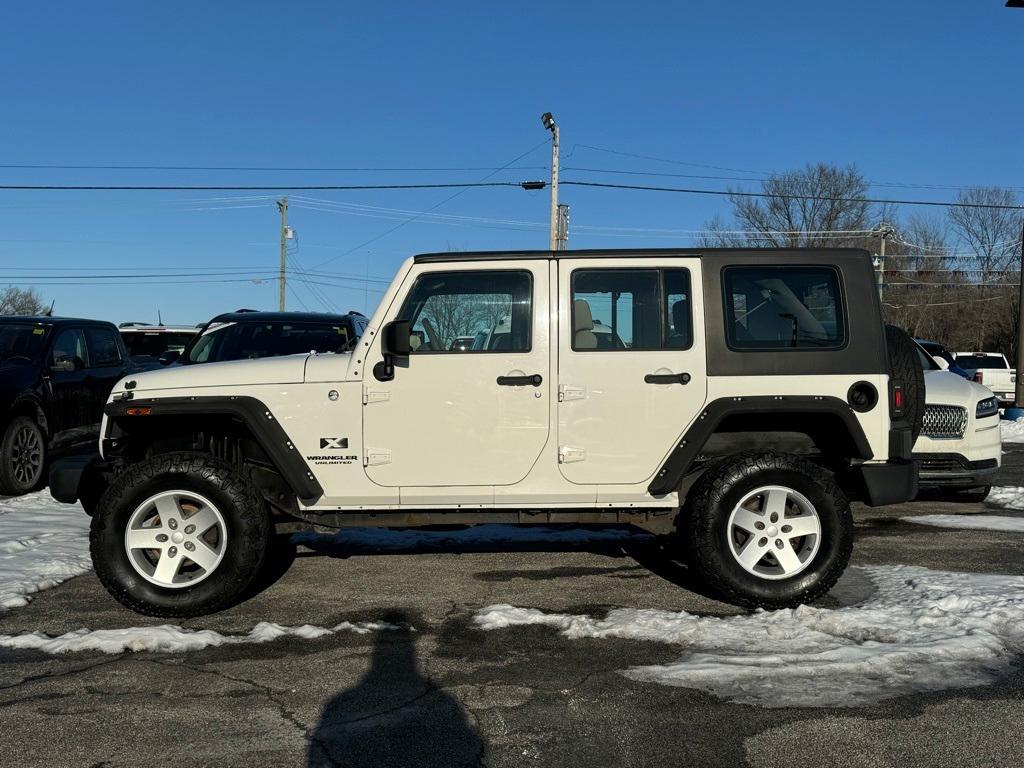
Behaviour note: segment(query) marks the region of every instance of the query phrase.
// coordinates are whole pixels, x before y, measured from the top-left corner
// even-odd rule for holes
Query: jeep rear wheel
[[[848,501],[828,474],[818,466],[796,456],[771,452],[742,454],[719,462],[702,476],[691,489],[679,519],[689,562],[705,585],[727,602],[747,607],[780,608],[811,602],[832,588],[847,565],[852,552],[853,526]]]
[[[41,429],[32,419],[26,416],[20,416],[13,419],[7,427],[0,441],[0,493],[7,495],[23,495],[39,488],[42,484],[45,465],[45,438]]]
[[[164,617],[190,617],[215,612],[226,607],[243,594],[263,567],[270,539],[270,522],[265,502],[245,476],[227,462],[202,454],[181,453],[158,456],[134,465],[115,478],[100,501],[91,526],[91,552],[95,571],[108,591],[124,605],[142,614]]]

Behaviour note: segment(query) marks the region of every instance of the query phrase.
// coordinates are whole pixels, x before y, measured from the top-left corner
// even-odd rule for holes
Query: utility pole
[[[1024,407],[1024,381],[1021,377],[1021,369],[1024,362],[1024,219],[1022,219],[1021,242],[1020,273],[1018,279],[1018,307],[1017,330],[1016,360],[1015,407],[1020,408]]]
[[[284,312],[286,304],[286,264],[288,231],[287,222],[288,198],[284,197],[276,202],[281,216],[280,251],[279,292],[279,311]]]
[[[551,113],[547,112],[542,115],[542,122],[545,128],[551,131],[552,135],[551,186],[551,198],[549,232],[549,250],[558,250],[558,231],[559,215],[558,192],[559,156],[559,129]]]
[[[569,204],[558,204],[557,211],[556,245],[555,250],[562,251],[567,249],[569,225]]]
[[[877,264],[878,268],[877,279],[878,294],[881,303],[883,297],[884,285],[884,272],[885,266],[886,244],[887,239],[895,233],[895,228],[888,224],[881,223],[876,231],[880,238],[879,254],[877,258]]]

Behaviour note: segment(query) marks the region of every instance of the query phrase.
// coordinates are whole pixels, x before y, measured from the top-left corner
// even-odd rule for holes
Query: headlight
[[[978,402],[976,408],[976,418],[982,418],[992,416],[998,414],[999,404],[996,397],[989,397]]]

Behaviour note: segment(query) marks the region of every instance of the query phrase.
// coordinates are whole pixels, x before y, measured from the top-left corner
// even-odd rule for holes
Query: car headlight
[[[982,418],[992,416],[997,414],[999,409],[999,404],[997,398],[993,396],[982,400],[977,403],[976,410],[976,418]]]

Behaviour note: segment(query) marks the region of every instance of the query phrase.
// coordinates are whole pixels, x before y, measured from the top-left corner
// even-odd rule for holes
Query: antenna
[[[51,301],[51,304],[47,311],[44,314],[45,317],[52,317],[55,303],[55,299]]]
[[[163,325],[162,321],[162,317],[160,309],[158,309],[158,325],[162,326]]]

